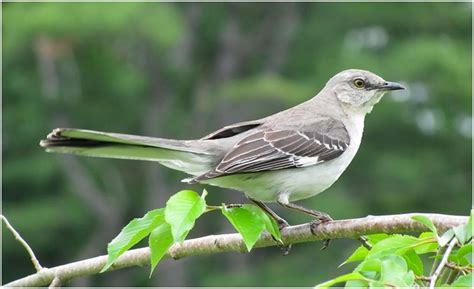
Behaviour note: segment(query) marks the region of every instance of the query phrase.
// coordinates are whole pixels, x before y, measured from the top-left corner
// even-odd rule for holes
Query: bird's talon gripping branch
[[[331,242],[331,239],[327,239],[323,241],[323,245],[320,250],[322,251],[328,248]]]
[[[330,215],[324,214],[318,219],[312,221],[310,225],[310,229],[312,234],[314,235],[318,235],[317,228],[320,225],[334,220],[329,216]],[[321,250],[324,250],[328,248],[330,244],[331,240],[332,239],[325,239],[322,247]]]

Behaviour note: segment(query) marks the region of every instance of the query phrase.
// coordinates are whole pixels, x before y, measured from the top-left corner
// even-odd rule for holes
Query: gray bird
[[[292,202],[312,197],[324,191],[336,181],[352,161],[360,145],[366,116],[387,91],[405,89],[401,84],[387,81],[369,71],[350,69],[336,74],[315,97],[294,107],[264,118],[239,123],[227,126],[197,140],[179,140],[149,137],[76,129],[62,128],[53,130],[40,144],[48,152],[70,153],[87,156],[155,161],[167,167],[187,173],[191,177],[182,181],[190,183],[200,183],[239,190],[245,193],[249,199],[266,211],[278,222],[281,227],[288,226],[287,222],[270,210],[264,203],[271,202],[312,215],[322,222],[332,220],[327,214],[299,206]]]

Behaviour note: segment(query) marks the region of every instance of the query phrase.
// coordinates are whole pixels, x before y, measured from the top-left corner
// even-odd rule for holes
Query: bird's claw
[[[285,245],[282,241],[278,240],[272,236],[273,240],[278,243],[279,248],[283,251],[283,255],[285,256],[289,254],[290,250],[291,250],[292,244],[289,244]],[[280,232],[285,228],[289,226],[289,224],[286,220],[282,219],[281,219],[277,221],[279,230]]]
[[[322,215],[317,219],[313,220],[310,225],[310,228],[313,235],[316,235],[316,227],[324,223],[327,223],[334,220],[330,217],[331,216],[324,214],[326,215]],[[328,248],[330,244],[331,240],[332,239],[326,239],[323,241],[323,245],[321,249],[319,250],[324,250]]]

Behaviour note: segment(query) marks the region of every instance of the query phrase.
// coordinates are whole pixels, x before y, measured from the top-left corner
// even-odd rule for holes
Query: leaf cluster
[[[170,247],[176,243],[182,243],[194,226],[195,222],[203,213],[220,210],[222,213],[242,236],[247,251],[250,251],[265,230],[269,232],[277,242],[282,242],[280,232],[275,221],[271,218],[262,210],[256,206],[248,204],[244,205],[229,205],[213,206],[207,205],[205,198],[208,192],[204,190],[200,197],[196,192],[189,190],[185,190],[175,193],[167,202],[165,208],[161,208],[149,211],[143,217],[134,219],[125,226],[121,231],[108,245],[108,260],[101,272],[107,271],[121,255],[148,236],[148,241],[151,259],[151,268],[150,277],[159,262],[165,255]]]
[[[440,235],[435,225],[430,219],[424,216],[413,216],[414,220],[426,226],[431,231],[422,233],[417,237],[406,235],[375,234],[366,236],[372,249],[360,245],[340,266],[354,262],[360,262],[352,272],[342,275],[316,286],[316,288],[326,288],[344,282],[346,288],[354,287],[363,288],[388,287],[408,287],[413,288],[428,287],[433,279],[436,286],[449,287],[471,287],[472,281],[472,218],[473,212],[472,210],[468,223],[452,228]],[[441,264],[442,270],[439,276],[434,277],[435,270],[439,266],[447,246],[450,242],[455,242],[457,248],[451,251],[446,264]],[[423,259],[432,263],[431,269],[428,273],[426,264]]]

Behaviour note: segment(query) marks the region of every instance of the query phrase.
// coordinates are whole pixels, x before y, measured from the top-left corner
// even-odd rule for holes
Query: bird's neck
[[[314,99],[309,100],[315,107],[322,108],[326,111],[331,111],[332,115],[340,118],[349,129],[348,131],[353,132],[352,138],[361,138],[363,133],[365,116],[371,111],[371,107],[370,109],[363,107],[355,107],[348,104],[342,102],[338,99],[336,95],[330,92],[319,93]],[[321,112],[323,114],[325,113]]]

